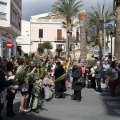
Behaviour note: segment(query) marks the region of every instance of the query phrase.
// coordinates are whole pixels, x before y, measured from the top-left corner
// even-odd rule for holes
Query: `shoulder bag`
[[[78,78],[76,83],[78,84],[82,84],[84,81],[83,77],[81,76],[82,77]]]

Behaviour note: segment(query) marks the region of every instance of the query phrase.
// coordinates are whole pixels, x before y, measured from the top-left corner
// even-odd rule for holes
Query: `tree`
[[[57,54],[58,52],[58,57],[60,57],[60,53],[62,52],[62,47],[59,45],[56,49]]]
[[[71,18],[77,14],[78,11],[79,13],[79,8],[84,5],[81,4],[82,1],[72,0],[58,0],[53,4],[52,9],[52,13],[53,13],[57,14],[55,15],[60,14],[64,17],[65,17],[66,20],[67,30],[69,29],[70,31],[70,24]],[[68,46],[67,45],[69,44],[67,44],[68,40],[66,43],[66,48],[68,48]],[[66,53],[68,54],[68,49],[66,49]]]
[[[95,42],[94,43],[94,46],[99,44],[99,40],[98,42],[99,38],[99,35],[97,34],[95,34],[91,36],[91,41]]]
[[[78,21],[74,23],[72,18],[70,21],[70,31],[72,32],[74,27],[78,26],[79,22]],[[65,28],[67,31],[67,24],[64,20],[64,22],[62,22],[62,28]]]
[[[53,49],[53,47],[51,43],[49,42],[45,42],[41,44],[40,44],[38,48],[39,55],[40,54],[42,54],[45,50],[46,49],[48,53],[50,49]]]
[[[104,10],[105,8],[103,4],[102,8],[98,3],[97,7],[91,7],[93,11],[92,13],[88,13],[88,18],[89,24],[90,26],[94,26],[94,24],[97,28],[98,35],[99,33],[102,34],[103,27],[104,23],[104,11],[105,11],[106,23],[108,23],[115,18],[115,14],[114,11],[110,12],[109,13],[110,9],[109,11],[110,6],[109,9],[108,7],[106,11]],[[100,54],[99,59],[102,59],[102,44],[100,42],[99,40],[99,42]]]
[[[115,38],[115,56],[119,61],[120,59],[120,0],[114,0],[115,3],[116,1],[116,7],[115,5],[116,10],[115,8],[116,12],[116,24],[115,33],[116,31]]]
[[[43,45],[44,49],[53,49],[53,47],[51,43],[49,42],[44,42]]]
[[[45,50],[43,44],[40,44],[38,48],[38,52],[40,55],[45,52],[43,51]]]

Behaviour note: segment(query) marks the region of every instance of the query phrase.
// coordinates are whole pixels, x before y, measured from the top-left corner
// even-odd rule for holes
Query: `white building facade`
[[[21,35],[22,36],[17,37],[16,41],[18,50],[16,51],[18,52],[20,56],[25,56],[23,55],[27,53],[28,55],[30,52],[30,22],[23,20],[22,21]]]
[[[22,0],[0,0],[0,56],[11,57],[12,54],[14,56],[16,53],[16,37],[21,35],[21,21],[22,11],[21,13],[22,9]],[[6,46],[7,42],[12,42],[12,49],[8,49]],[[9,52],[10,50],[10,54]]]
[[[41,43],[48,41],[51,42],[52,46],[53,44],[53,50],[52,48],[51,52],[55,52],[56,48],[60,45],[61,45],[65,53],[66,49],[65,47],[66,45],[67,34],[66,32],[67,30],[66,29],[62,27],[62,22],[65,22],[65,18],[60,15],[57,15],[57,16],[50,13],[45,13],[43,14],[32,16],[31,15],[30,22],[30,34],[31,32],[30,40],[32,44],[31,44],[30,48],[30,52],[33,53],[37,51],[38,45],[41,41]],[[75,42],[76,40],[76,33],[78,32],[77,29],[77,25],[76,27],[72,29],[71,34],[69,40],[70,38],[70,42]],[[78,22],[78,18],[77,17],[73,17],[73,23]]]

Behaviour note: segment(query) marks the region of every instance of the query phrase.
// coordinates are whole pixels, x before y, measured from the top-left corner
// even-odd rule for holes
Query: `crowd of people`
[[[63,61],[59,59],[48,63],[45,71],[43,76],[41,78],[40,73],[41,71],[39,67],[35,65],[35,64],[32,60],[30,63],[29,68],[29,72],[28,74],[33,77],[31,77],[25,82],[22,84],[18,84],[18,81],[16,77],[22,69],[24,66],[25,59],[24,58],[20,58],[15,62],[14,62],[11,57],[10,60],[8,57],[8,59],[4,61],[0,60],[0,120],[4,120],[3,119],[1,115],[1,112],[4,107],[5,101],[7,101],[6,114],[7,117],[12,117],[16,115],[14,112],[13,107],[13,102],[17,93],[17,91],[21,91],[21,96],[20,103],[19,112],[28,112],[28,109],[25,109],[25,100],[27,95],[27,108],[29,108],[29,112],[32,112],[39,113],[39,108],[43,103],[44,101],[48,102],[49,100],[50,102],[53,97],[58,98],[62,98],[64,92],[69,88],[67,83],[71,82],[71,89],[75,92],[70,94],[72,96],[71,100],[75,100],[78,102],[80,102],[82,98],[81,94],[81,90],[86,87],[90,89],[93,89],[98,92],[102,92],[101,83],[101,82],[106,85],[105,89],[110,91],[111,95],[115,96],[116,87],[119,85],[120,77],[120,63],[116,60],[111,61],[111,62],[106,60],[100,61],[98,60],[93,63],[95,64],[90,66],[87,64],[89,64],[88,60],[82,61],[84,62],[79,63],[75,60],[65,60]],[[61,80],[57,81],[55,80],[58,78],[66,73],[66,77],[62,78]]]

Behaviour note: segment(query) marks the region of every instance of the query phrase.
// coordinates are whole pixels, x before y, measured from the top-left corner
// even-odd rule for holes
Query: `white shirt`
[[[110,65],[108,64],[103,64],[103,71],[107,71],[110,67]]]

